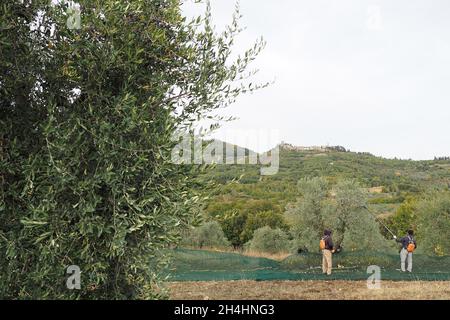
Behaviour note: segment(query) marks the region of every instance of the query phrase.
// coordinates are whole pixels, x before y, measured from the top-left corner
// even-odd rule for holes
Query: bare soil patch
[[[450,281],[382,281],[380,289],[367,289],[367,281],[211,281],[209,282],[172,282],[167,284],[170,290],[171,299],[202,300],[230,300],[234,299],[239,300],[253,299],[260,300],[364,300],[381,300],[385,299],[392,300],[422,299],[427,300],[450,300]]]

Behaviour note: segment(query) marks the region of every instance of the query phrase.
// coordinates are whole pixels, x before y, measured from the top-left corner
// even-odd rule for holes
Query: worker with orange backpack
[[[400,252],[401,264],[401,271],[404,272],[409,271],[407,272],[412,272],[412,255],[414,251],[417,247],[417,244],[414,238],[414,231],[412,230],[408,230],[406,236],[399,239],[395,236],[394,235],[394,239],[398,242],[402,244],[402,247]],[[405,267],[407,261],[407,270]]]
[[[324,274],[331,275],[332,267],[332,255],[335,251],[334,249],[334,245],[331,237],[332,231],[330,230],[325,230],[323,236],[320,241],[320,251],[321,249],[323,255],[322,264],[322,269]]]

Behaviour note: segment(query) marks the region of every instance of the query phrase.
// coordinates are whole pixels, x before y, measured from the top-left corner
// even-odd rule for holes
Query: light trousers
[[[332,254],[331,250],[324,249],[323,251],[322,249],[323,254],[322,267],[323,273],[326,273],[327,275],[331,275],[332,269]]]
[[[401,269],[404,273],[407,270],[407,271],[412,272],[412,253],[408,252],[406,249],[402,248],[402,249],[400,252],[401,265]],[[406,267],[407,264],[407,268]]]

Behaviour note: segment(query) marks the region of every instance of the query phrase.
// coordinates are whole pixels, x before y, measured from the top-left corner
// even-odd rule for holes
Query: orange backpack
[[[414,252],[416,245],[415,247],[414,241],[411,237],[407,237],[409,238],[409,242],[407,248],[406,248],[409,253],[410,253]]]
[[[324,250],[326,248],[326,244],[325,237],[323,237],[320,241],[319,245],[320,249],[320,250]]]

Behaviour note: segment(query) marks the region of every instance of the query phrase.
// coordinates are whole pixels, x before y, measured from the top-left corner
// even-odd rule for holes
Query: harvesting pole
[[[396,239],[396,235],[387,227],[385,223],[380,219],[365,205],[361,207],[365,209],[366,209],[370,214],[374,216],[374,217],[388,232],[392,235],[394,239]]]

